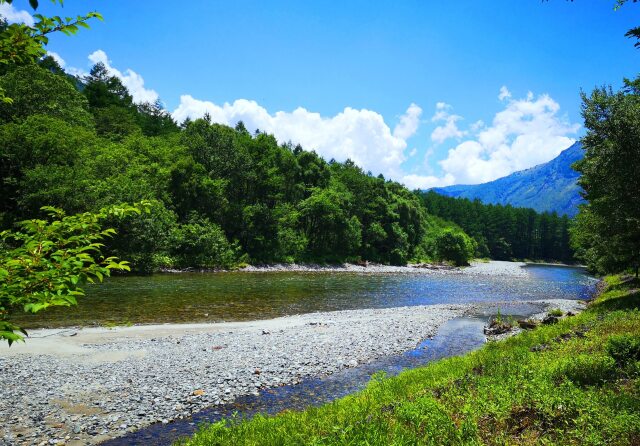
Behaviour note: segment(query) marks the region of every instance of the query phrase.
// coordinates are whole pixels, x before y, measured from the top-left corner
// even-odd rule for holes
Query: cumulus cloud
[[[171,115],[178,123],[187,118],[199,118],[208,112],[212,121],[232,126],[242,120],[249,131],[257,129],[274,134],[278,140],[299,143],[308,150],[314,150],[326,159],[335,159],[339,161],[351,159],[365,170],[383,174],[387,177],[400,178],[403,174],[401,165],[405,158],[406,140],[416,132],[422,110],[412,103],[401,117],[393,132],[379,113],[370,110],[347,107],[337,115],[327,117],[300,107],[291,112],[280,111],[271,113],[254,101],[242,99],[220,105],[211,102],[196,99],[189,95],[183,95],[178,106]]]
[[[499,100],[502,101],[506,99],[510,99],[512,96],[510,92],[506,86],[502,86],[500,89],[498,97]]]
[[[491,125],[482,129],[474,139],[464,141],[448,151],[447,158],[439,162],[444,172],[441,182],[446,184],[452,176],[457,184],[475,184],[490,181],[509,174],[515,171],[525,169],[550,160],[576,141],[570,136],[575,134],[581,126],[569,123],[565,118],[558,115],[560,108],[559,104],[546,94],[535,97],[530,91],[526,98],[517,100],[509,99],[504,110],[496,114]],[[500,94],[508,90],[504,86]]]
[[[34,19],[28,11],[24,10],[19,10],[15,8],[12,4],[6,3],[0,3],[0,16],[4,17],[9,23],[23,23],[29,26],[34,26]]]
[[[453,175],[449,174],[439,177],[432,175],[427,175],[410,174],[402,176],[401,182],[410,189],[429,189],[435,187],[441,187],[451,185],[455,183],[455,178]]]
[[[66,62],[58,53],[50,51],[46,51],[48,52],[46,54],[51,57],[57,62],[60,67],[64,69],[66,65]]]
[[[457,122],[462,119],[462,117],[451,113],[452,106],[443,102],[438,102],[436,105],[436,111],[431,121],[438,123],[442,122],[443,124],[436,127],[431,134],[431,140],[437,143],[442,143],[446,140],[452,138],[460,139],[467,133],[458,129]]]
[[[123,72],[113,67],[106,53],[102,50],[96,50],[88,56],[89,59],[92,64],[96,64],[100,62],[104,64],[110,74],[119,78],[123,84],[129,91],[133,98],[133,101],[137,103],[151,102],[155,102],[159,97],[158,93],[154,90],[145,88],[144,84],[144,80],[142,76],[130,69],[127,69]]]
[[[402,139],[406,139],[414,135],[420,123],[420,118],[423,110],[413,102],[402,117],[401,115],[400,121],[394,129],[393,135],[398,138]]]

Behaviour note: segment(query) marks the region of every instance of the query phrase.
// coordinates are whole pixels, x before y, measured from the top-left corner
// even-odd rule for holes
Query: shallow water
[[[425,274],[391,273],[369,274],[338,272],[239,272],[160,274],[149,276],[110,278],[103,284],[86,286],[87,296],[80,299],[78,307],[54,308],[35,315],[18,315],[17,322],[28,328],[89,325],[185,322],[205,322],[255,320],[310,312],[450,303],[535,300],[549,298],[579,299],[587,297],[595,281],[578,268],[534,265],[525,267],[529,273],[527,277],[495,276],[479,276],[459,274]]]
[[[250,417],[258,413],[267,414],[276,414],[286,409],[301,410],[310,406],[318,406],[362,389],[366,386],[373,374],[381,371],[393,376],[404,369],[417,367],[441,358],[462,354],[480,347],[486,342],[482,331],[487,319],[480,318],[458,318],[449,321],[443,325],[433,339],[424,341],[414,349],[403,354],[384,358],[355,368],[345,369],[332,375],[320,378],[306,380],[299,384],[266,389],[256,396],[252,395],[241,397],[232,403],[203,410],[184,420],[175,421],[168,424],[157,423],[131,434],[102,443],[103,446],[124,446],[133,445],[168,446],[181,437],[193,434],[199,425],[218,421],[223,418],[240,417]]]

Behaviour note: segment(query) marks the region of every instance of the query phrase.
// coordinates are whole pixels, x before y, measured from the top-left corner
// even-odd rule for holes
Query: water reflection
[[[242,273],[202,273],[160,274],[143,277],[114,277],[104,284],[88,287],[87,296],[80,300],[78,307],[53,309],[34,315],[20,315],[19,323],[27,327],[46,326],[54,327],[76,325],[146,323],[235,321],[261,319],[310,312],[450,303],[486,302],[505,300],[533,300],[549,298],[577,299],[586,297],[595,283],[582,269],[536,265],[526,267],[530,274],[524,277],[452,275],[413,274],[306,273],[298,272]]]

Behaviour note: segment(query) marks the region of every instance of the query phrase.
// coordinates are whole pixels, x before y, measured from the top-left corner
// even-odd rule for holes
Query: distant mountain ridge
[[[457,185],[431,189],[446,196],[473,199],[479,199],[486,204],[498,204],[532,208],[539,212],[552,211],[572,217],[578,213],[578,205],[584,201],[580,195],[581,189],[577,182],[580,174],[570,167],[573,163],[583,158],[584,154],[581,143],[577,142],[550,161],[525,170],[519,171],[505,177],[486,183],[475,185]]]

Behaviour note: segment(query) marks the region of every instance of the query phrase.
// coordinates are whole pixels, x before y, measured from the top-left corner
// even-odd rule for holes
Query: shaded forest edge
[[[242,444],[277,445],[291,443],[352,444],[438,443],[443,444],[599,444],[609,442],[618,445],[635,444],[640,436],[640,396],[638,384],[640,373],[640,323],[638,282],[618,275],[605,278],[606,288],[580,315],[564,315],[557,324],[543,325],[503,341],[489,343],[479,350],[463,356],[441,360],[424,367],[405,371],[396,377],[374,376],[365,390],[321,407],[298,411],[287,411],[275,416],[259,415],[250,420],[228,419],[203,427],[191,438],[177,443],[183,446]]]
[[[69,75],[48,55],[32,65],[0,67],[0,86],[13,102],[0,104],[0,229],[13,229],[18,221],[45,216],[42,206],[52,206],[71,214],[94,212],[115,205],[147,201],[146,212],[105,219],[104,226],[115,228],[117,236],[104,239],[104,254],[129,261],[134,272],[145,273],[167,269],[230,269],[244,264],[373,262],[400,266],[411,262],[447,262],[465,266],[471,258],[524,259],[572,262],[573,256],[568,240],[568,218],[507,206],[494,206],[409,191],[402,185],[365,171],[352,162],[327,161],[300,146],[276,141],[275,136],[259,131],[250,134],[241,121],[234,128],[210,122],[210,116],[177,124],[159,102],[136,105],[126,87],[100,63],[95,65],[88,76],[80,78]]]

